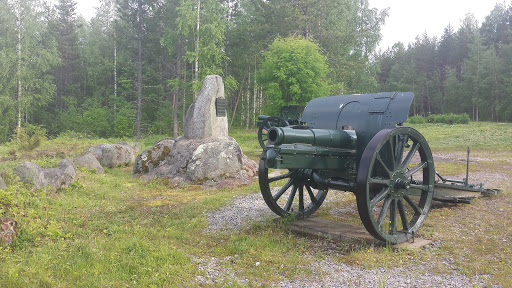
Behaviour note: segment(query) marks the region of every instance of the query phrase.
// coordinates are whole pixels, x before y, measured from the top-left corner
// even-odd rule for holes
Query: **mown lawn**
[[[428,140],[434,154],[458,155],[454,164],[443,164],[438,167],[441,173],[458,176],[465,174],[465,165],[459,165],[458,157],[465,160],[466,146],[471,146],[471,155],[479,159],[471,168],[475,176],[497,172],[501,178],[492,180],[492,184],[503,190],[502,194],[490,199],[478,199],[470,205],[439,205],[432,210],[421,232],[421,236],[440,244],[433,248],[418,250],[394,250],[379,244],[345,245],[341,243],[328,250],[321,249],[327,240],[301,238],[287,231],[284,223],[271,222],[253,225],[241,232],[226,231],[215,233],[203,232],[207,225],[206,212],[213,211],[229,203],[233,197],[258,192],[257,184],[235,189],[202,190],[186,185],[176,188],[167,187],[158,181],[145,182],[133,177],[131,167],[107,169],[105,174],[98,175],[88,171],[79,171],[75,184],[70,188],[54,193],[33,190],[17,183],[10,171],[24,161],[31,161],[45,167],[55,166],[63,157],[77,157],[86,146],[101,143],[115,143],[120,139],[81,139],[63,137],[48,141],[32,152],[13,151],[13,147],[0,146],[0,171],[11,186],[0,194],[0,215],[14,218],[20,223],[16,240],[10,247],[2,247],[0,251],[0,287],[150,287],[215,286],[219,287],[256,286],[268,286],[280,280],[315,274],[304,267],[313,261],[329,256],[341,262],[362,267],[415,266],[434,262],[432,273],[462,273],[470,277],[481,274],[490,275],[490,284],[500,284],[506,287],[512,286],[512,184],[512,124],[472,123],[468,125],[414,125]],[[255,130],[235,130],[230,133],[241,145],[245,153],[257,161],[260,151]],[[213,283],[201,283],[196,280],[207,276],[207,269],[198,269],[201,259],[218,259],[221,267],[227,271],[236,271],[235,278],[226,273]],[[161,137],[155,136],[141,141],[144,150]],[[345,196],[341,201],[356,201]],[[325,214],[320,207],[319,215]]]

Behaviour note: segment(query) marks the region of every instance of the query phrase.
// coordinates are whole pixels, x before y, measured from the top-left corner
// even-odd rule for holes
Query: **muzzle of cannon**
[[[442,191],[442,199],[451,199],[450,191],[457,190],[458,195],[462,195],[460,191],[477,192],[484,190],[464,183],[445,179],[439,176],[443,183],[437,183],[432,154],[429,145],[423,136],[413,128],[403,126],[414,96],[411,92],[386,92],[371,94],[330,96],[311,100],[300,114],[302,107],[294,105],[291,114],[276,116],[258,116],[258,140],[263,150],[261,156],[258,173],[261,193],[268,207],[276,214],[282,216],[292,215],[300,218],[310,216],[322,205],[329,189],[349,191],[355,193],[359,216],[367,231],[376,238],[393,244],[403,242],[414,237],[424,222],[430,209],[435,187]]]

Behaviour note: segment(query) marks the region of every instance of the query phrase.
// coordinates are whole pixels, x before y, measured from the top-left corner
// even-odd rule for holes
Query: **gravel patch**
[[[212,257],[207,259],[194,257],[192,260],[197,263],[198,269],[200,271],[204,271],[206,275],[200,275],[196,276],[195,281],[200,284],[205,284],[224,283],[235,282],[242,285],[246,284],[250,281],[245,278],[239,278],[236,272],[230,269],[221,266],[225,262],[229,262],[238,257],[236,254],[234,257],[229,256],[223,259]]]
[[[248,195],[236,197],[231,204],[219,210],[207,214],[208,226],[205,230],[206,232],[233,231],[239,231],[250,226],[253,223],[262,223],[274,217],[277,217],[268,207],[264,201],[260,193],[256,193]]]
[[[440,275],[429,273],[421,273],[421,267],[403,267],[387,270],[383,268],[371,269],[365,269],[351,266],[341,263],[335,263],[328,260],[324,260],[313,263],[309,268],[314,272],[316,276],[300,279],[282,281],[278,283],[274,283],[273,287],[400,287],[487,287],[487,276],[474,277],[470,279],[461,274]],[[498,286],[489,286],[492,287],[500,287]]]
[[[278,216],[272,212],[265,202],[262,196],[259,192],[234,198],[231,204],[216,211],[207,213],[208,226],[205,230],[205,232],[233,231],[239,231],[248,227],[254,223],[262,223],[273,218],[277,218]],[[327,203],[340,200],[343,195],[351,192],[329,191],[324,203]],[[287,199],[287,195],[283,195],[282,199]],[[280,189],[278,186],[272,189]],[[332,213],[339,212],[340,211],[335,211]]]

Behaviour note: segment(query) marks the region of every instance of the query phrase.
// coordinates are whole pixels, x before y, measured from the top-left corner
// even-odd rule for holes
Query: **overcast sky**
[[[417,35],[422,35],[425,31],[430,37],[435,36],[439,37],[443,34],[444,28],[451,24],[456,31],[460,26],[460,22],[468,13],[472,13],[481,24],[484,20],[485,16],[489,15],[497,3],[503,3],[503,0],[370,0],[370,6],[375,8],[382,9],[389,7],[389,15],[382,30],[383,38],[379,46],[384,50],[399,41],[407,44],[414,41]]]
[[[503,0],[370,0],[370,6],[380,9],[390,8],[388,17],[382,31],[383,39],[380,44],[383,51],[398,41],[407,44],[414,41],[417,35],[422,35],[425,31],[430,36],[441,36],[445,27],[450,23],[456,31],[460,26],[460,21],[464,18],[467,13],[472,13],[481,24],[486,16],[490,13],[497,3],[503,3]],[[99,6],[99,0],[77,0],[77,12],[83,15],[85,19],[90,19],[95,13],[95,7]]]

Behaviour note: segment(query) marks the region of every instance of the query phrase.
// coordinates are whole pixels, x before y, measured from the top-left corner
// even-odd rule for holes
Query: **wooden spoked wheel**
[[[260,160],[258,169],[260,190],[265,201],[269,208],[275,213],[280,216],[285,216],[292,215],[297,219],[307,217],[314,213],[322,204],[327,194],[328,190],[320,190],[314,191],[314,184],[308,175],[307,170],[303,169],[273,169],[269,176],[269,170],[265,165],[264,161]]]
[[[426,140],[417,130],[407,127],[399,127],[392,129],[385,129],[375,135],[363,152],[358,170],[356,185],[356,196],[359,215],[367,231],[376,238],[394,244],[404,242],[415,236],[427,217],[431,204],[434,188],[435,169],[430,148]]]

